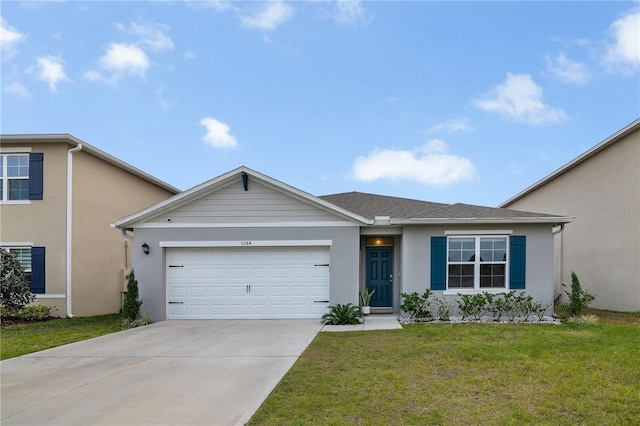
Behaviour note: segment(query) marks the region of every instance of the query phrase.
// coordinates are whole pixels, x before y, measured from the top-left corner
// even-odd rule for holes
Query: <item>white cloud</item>
[[[144,51],[135,45],[120,43],[112,43],[106,50],[105,54],[100,59],[100,63],[104,69],[115,73],[114,78],[124,74],[130,74],[143,76],[150,65],[149,59]]]
[[[468,132],[472,130],[469,118],[463,117],[464,118],[449,119],[437,124],[430,127],[426,130],[430,133],[447,133],[454,134]]]
[[[170,109],[173,105],[166,99],[164,95],[165,91],[165,86],[161,86],[155,90],[155,98],[158,103],[165,109]]]
[[[609,29],[613,42],[608,45],[606,54],[604,59],[606,63],[625,72],[637,70],[640,65],[640,11],[636,10],[627,14],[612,24]]]
[[[95,70],[91,70],[84,73],[83,76],[84,79],[90,81],[98,81],[105,80],[104,76],[102,76],[102,74]]]
[[[140,38],[139,44],[154,51],[166,50],[170,50],[174,48],[174,44],[172,39],[164,33],[170,29],[168,25],[158,23],[142,24],[132,22],[127,26],[120,23],[115,23],[115,26],[122,31]]]
[[[482,98],[473,100],[472,104],[485,111],[498,113],[510,119],[532,125],[541,125],[559,122],[566,119],[566,115],[562,109],[549,106],[542,102],[542,88],[536,84],[528,74],[521,74],[515,75],[508,73],[506,81],[498,85]]]
[[[14,82],[14,83],[8,85],[4,87],[5,92],[12,94],[18,95],[24,97],[30,97],[32,96],[30,92],[28,90],[23,84],[18,82]]]
[[[255,29],[267,31],[272,31],[276,29],[281,25],[290,20],[293,16],[294,11],[292,7],[281,1],[270,1],[263,5],[260,9],[256,9],[253,14],[246,16],[240,16],[241,22],[244,27],[251,29]]]
[[[368,182],[383,179],[395,181],[400,180],[412,181],[422,184],[437,186],[443,186],[458,182],[471,180],[475,175],[475,167],[469,159],[449,154],[447,146],[442,140],[434,139],[423,146],[411,151],[407,150],[377,149],[364,156],[355,159],[352,169],[352,177],[357,180]]]
[[[333,10],[330,14],[331,19],[340,24],[345,25],[350,25],[354,26],[361,25],[367,25],[372,21],[372,17],[366,12],[360,0],[336,0],[333,5]]]
[[[200,124],[204,126],[207,131],[206,135],[202,138],[204,142],[217,148],[232,148],[237,146],[237,140],[230,132],[230,127],[226,124],[211,117],[206,117],[200,120]]]
[[[47,82],[51,91],[56,91],[58,83],[67,79],[67,77],[64,71],[61,57],[44,56],[37,58],[37,77],[41,80]]]
[[[190,60],[195,59],[196,55],[192,51],[188,50],[186,50],[183,54],[184,61],[185,60]]]
[[[212,9],[218,13],[223,12],[230,9],[234,9],[231,1],[217,0],[195,0],[193,1],[187,1],[185,2],[187,6],[195,10],[201,10]]]
[[[572,60],[566,57],[564,53],[561,53],[555,58],[546,57],[547,69],[551,74],[562,81],[573,84],[582,85],[587,84],[589,77],[586,65],[580,62]]]
[[[13,56],[16,52],[16,46],[25,36],[21,33],[15,28],[10,25],[6,20],[0,17],[0,48],[2,51],[2,58]]]

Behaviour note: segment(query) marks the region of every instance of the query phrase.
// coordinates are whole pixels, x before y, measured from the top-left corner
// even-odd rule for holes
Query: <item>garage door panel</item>
[[[323,285],[313,285],[309,286],[310,295],[311,295],[315,297],[324,298],[328,299],[329,295],[328,289]]]
[[[168,268],[168,300],[184,304],[170,304],[168,310],[169,318],[317,318],[326,312],[328,303],[313,303],[317,300],[326,301],[329,297],[329,266],[315,266],[329,264],[329,248],[255,248],[167,249],[167,265],[179,264],[182,268]]]

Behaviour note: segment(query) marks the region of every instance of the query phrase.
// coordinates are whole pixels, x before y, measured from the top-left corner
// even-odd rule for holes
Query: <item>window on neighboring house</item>
[[[4,155],[0,156],[0,160],[2,163],[2,190],[2,201],[15,200],[29,200],[29,154],[19,154],[17,155]]]
[[[473,289],[506,288],[507,278],[507,236],[473,237],[448,237],[448,266],[447,289]]]
[[[25,154],[21,153],[14,154],[0,154],[0,201],[43,200],[43,153],[37,153]]]
[[[22,267],[25,273],[25,277],[27,281],[31,284],[31,274],[32,270],[31,253],[31,247],[27,247],[25,248],[8,248],[7,250],[14,255]]]
[[[45,293],[45,247],[5,247],[4,249],[15,255],[17,260],[24,269],[26,281],[30,284],[30,288],[32,293],[40,294]]]

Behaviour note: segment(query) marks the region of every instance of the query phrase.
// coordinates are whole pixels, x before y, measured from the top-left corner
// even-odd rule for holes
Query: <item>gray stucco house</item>
[[[402,292],[422,292],[429,287],[439,296],[455,298],[457,294],[482,292],[524,291],[551,309],[554,297],[553,234],[574,218],[462,204],[444,204],[354,192],[316,197],[251,169],[240,167],[146,209],[116,221],[113,226],[121,229],[124,236],[133,239],[133,262],[143,304],[143,313],[154,321],[172,319],[279,318],[320,318],[332,304],[350,302],[358,305],[360,291],[367,287],[376,289],[371,305],[373,313],[399,313]]]

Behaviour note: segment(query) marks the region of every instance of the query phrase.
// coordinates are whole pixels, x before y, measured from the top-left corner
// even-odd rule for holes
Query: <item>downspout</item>
[[[72,172],[73,166],[73,153],[80,151],[82,148],[82,144],[78,143],[77,146],[69,150],[67,154],[67,174],[66,191],[67,189],[66,200],[67,204],[66,209],[66,309],[68,318],[73,318],[72,309],[72,207],[73,203],[72,192],[73,176]]]
[[[561,289],[562,285],[563,269],[563,252],[562,235],[560,235],[558,245],[559,243],[559,252],[558,257],[559,255],[558,267],[559,271],[558,272],[559,279],[558,294],[556,297],[554,294],[554,303],[558,303],[562,295]],[[559,229],[551,232],[555,239],[556,235],[560,234],[564,231],[565,227],[565,223],[561,223]],[[556,287],[554,282],[554,288]]]

